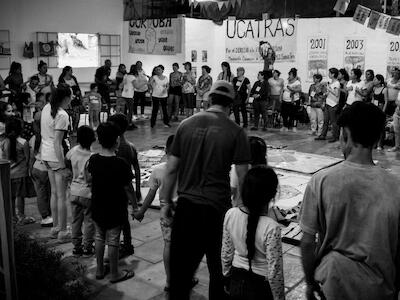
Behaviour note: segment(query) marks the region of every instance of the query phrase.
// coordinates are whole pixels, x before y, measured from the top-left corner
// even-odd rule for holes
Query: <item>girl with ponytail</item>
[[[279,224],[268,216],[269,207],[277,192],[278,184],[278,179],[273,169],[265,166],[254,166],[245,176],[242,193],[243,206],[230,209],[225,216],[223,231],[222,257],[223,273],[230,282],[227,287],[231,299],[251,300],[262,299],[280,300],[284,298],[284,287],[282,254],[281,233]]]

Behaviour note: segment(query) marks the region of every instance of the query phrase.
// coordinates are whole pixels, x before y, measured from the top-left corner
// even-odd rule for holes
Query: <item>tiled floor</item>
[[[93,284],[93,294],[92,299],[104,300],[109,299],[141,300],[154,299],[166,299],[163,291],[165,280],[164,268],[162,260],[163,243],[159,223],[159,211],[150,209],[141,224],[136,221],[131,222],[135,248],[135,255],[120,261],[121,268],[127,268],[135,270],[136,275],[133,279],[117,284],[110,285],[107,279],[100,281],[94,280],[95,258],[86,259],[80,258],[80,262],[87,266],[87,276]],[[296,133],[280,133],[279,130],[272,129],[267,132],[257,132],[253,135],[260,135],[269,145],[288,145],[287,149],[336,157],[342,157],[338,143],[330,144],[323,142],[315,142],[312,137],[308,135],[306,130],[300,130]],[[286,299],[305,299],[304,294],[305,286],[300,257],[299,247],[283,244]],[[138,122],[139,129],[128,133],[127,138],[134,143],[139,151],[148,149],[156,145],[164,145],[167,137],[175,131],[177,123],[170,129],[162,128],[161,121],[158,128],[151,130],[148,121],[144,123]],[[76,260],[71,257],[72,247],[70,243],[59,245],[47,238],[50,229],[43,229],[37,224],[33,224],[24,228],[33,235],[59,250],[64,251],[66,258]],[[208,289],[208,272],[206,264],[202,262],[197,274],[200,282],[194,289],[192,299],[207,299]],[[380,153],[375,155],[378,163],[400,176],[400,155],[396,156],[390,153]],[[29,199],[25,210],[39,219],[36,206],[35,199]]]

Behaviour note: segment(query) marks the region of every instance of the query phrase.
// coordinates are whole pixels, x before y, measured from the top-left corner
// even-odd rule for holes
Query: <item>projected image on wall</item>
[[[64,66],[79,67],[98,67],[99,63],[99,52],[98,35],[94,34],[76,33],[58,33],[58,67],[63,68]]]

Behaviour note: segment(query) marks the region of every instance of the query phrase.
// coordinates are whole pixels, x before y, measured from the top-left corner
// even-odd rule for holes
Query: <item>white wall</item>
[[[24,42],[33,41],[35,44],[37,31],[48,32],[67,32],[90,33],[118,34],[122,35],[123,4],[123,0],[70,0],[66,1],[58,0],[6,0],[1,2],[0,17],[0,29],[5,29],[10,30],[12,61],[14,60],[22,63],[24,78],[25,79],[37,72],[37,52],[34,46],[35,56],[33,59],[22,58]],[[94,79],[95,68],[74,68],[74,72],[77,78],[81,82],[92,82]],[[62,69],[49,69],[49,74],[53,75],[56,81]],[[4,78],[7,75],[8,71],[1,70],[0,73]]]

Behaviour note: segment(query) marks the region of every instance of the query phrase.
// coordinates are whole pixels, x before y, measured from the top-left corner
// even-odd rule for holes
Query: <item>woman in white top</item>
[[[164,70],[164,66],[160,65],[154,68],[154,72],[155,74],[151,77],[150,82],[152,89],[152,105],[151,128],[154,128],[156,121],[160,104],[163,112],[163,118],[164,126],[167,128],[171,127],[169,124],[168,112],[167,107],[168,90],[169,84],[168,77],[163,75]]]
[[[47,168],[51,187],[51,208],[53,220],[53,227],[51,231],[52,237],[60,240],[64,240],[70,238],[67,228],[67,213],[66,200],[67,180],[71,173],[66,167],[64,157],[69,147],[65,137],[69,127],[69,116],[65,110],[68,106],[71,100],[71,90],[68,88],[57,88],[51,98],[50,103],[46,104],[43,109],[41,115],[41,141],[40,156]]]
[[[350,80],[347,84],[346,88],[348,92],[348,94],[346,104],[349,105],[357,101],[362,101],[362,96],[358,91],[362,90],[364,86],[364,84],[361,80],[362,72],[360,69],[352,69],[350,73]]]
[[[41,92],[46,95],[50,93],[55,89],[52,76],[47,74],[48,69],[47,64],[43,61],[41,60],[38,65],[38,69],[39,73],[37,75],[39,79],[39,86],[40,92]]]
[[[281,111],[283,122],[283,126],[281,131],[288,131],[291,127],[294,133],[298,130],[294,126],[296,108],[298,107],[300,100],[301,84],[297,76],[297,68],[292,68],[288,74],[288,83],[286,87],[284,87],[282,96]]]
[[[392,70],[391,75],[392,77],[389,79],[387,83],[388,101],[385,112],[387,116],[392,116],[395,111],[396,107],[396,101],[398,98],[399,93],[400,89],[400,70],[396,67]]]
[[[281,72],[277,70],[273,70],[273,77],[271,77],[268,81],[270,88],[270,95],[273,107],[272,106],[273,111],[280,111],[281,107],[281,102],[284,86],[284,81],[280,76]]]
[[[221,255],[222,261],[223,275],[228,278],[230,282],[227,288],[230,292],[231,299],[255,300],[259,299],[284,300],[284,285],[281,234],[280,225],[268,216],[269,205],[276,195],[278,184],[278,178],[272,168],[261,166],[257,166],[248,171],[243,183],[242,198],[244,206],[232,208],[225,215],[223,230],[223,238]]]
[[[122,89],[121,96],[125,101],[121,101],[126,103],[127,117],[129,124],[128,129],[133,129],[137,127],[133,124],[132,118],[134,114],[134,96],[135,88],[138,88],[137,80],[138,74],[136,65],[131,65],[129,73],[125,74],[121,85]],[[120,114],[125,112],[120,110],[122,110],[122,105],[119,109]]]
[[[134,99],[134,115],[136,115],[137,111],[137,107],[140,106],[141,112],[141,117],[142,119],[146,119],[148,118],[145,114],[146,92],[147,94],[149,87],[149,81],[148,83],[149,76],[147,76],[142,67],[142,62],[137,60],[136,65],[138,74],[137,79],[137,88],[135,88]]]
[[[222,62],[221,65],[222,71],[218,76],[217,80],[223,80],[232,83],[233,77],[230,66],[231,65],[227,62]]]

